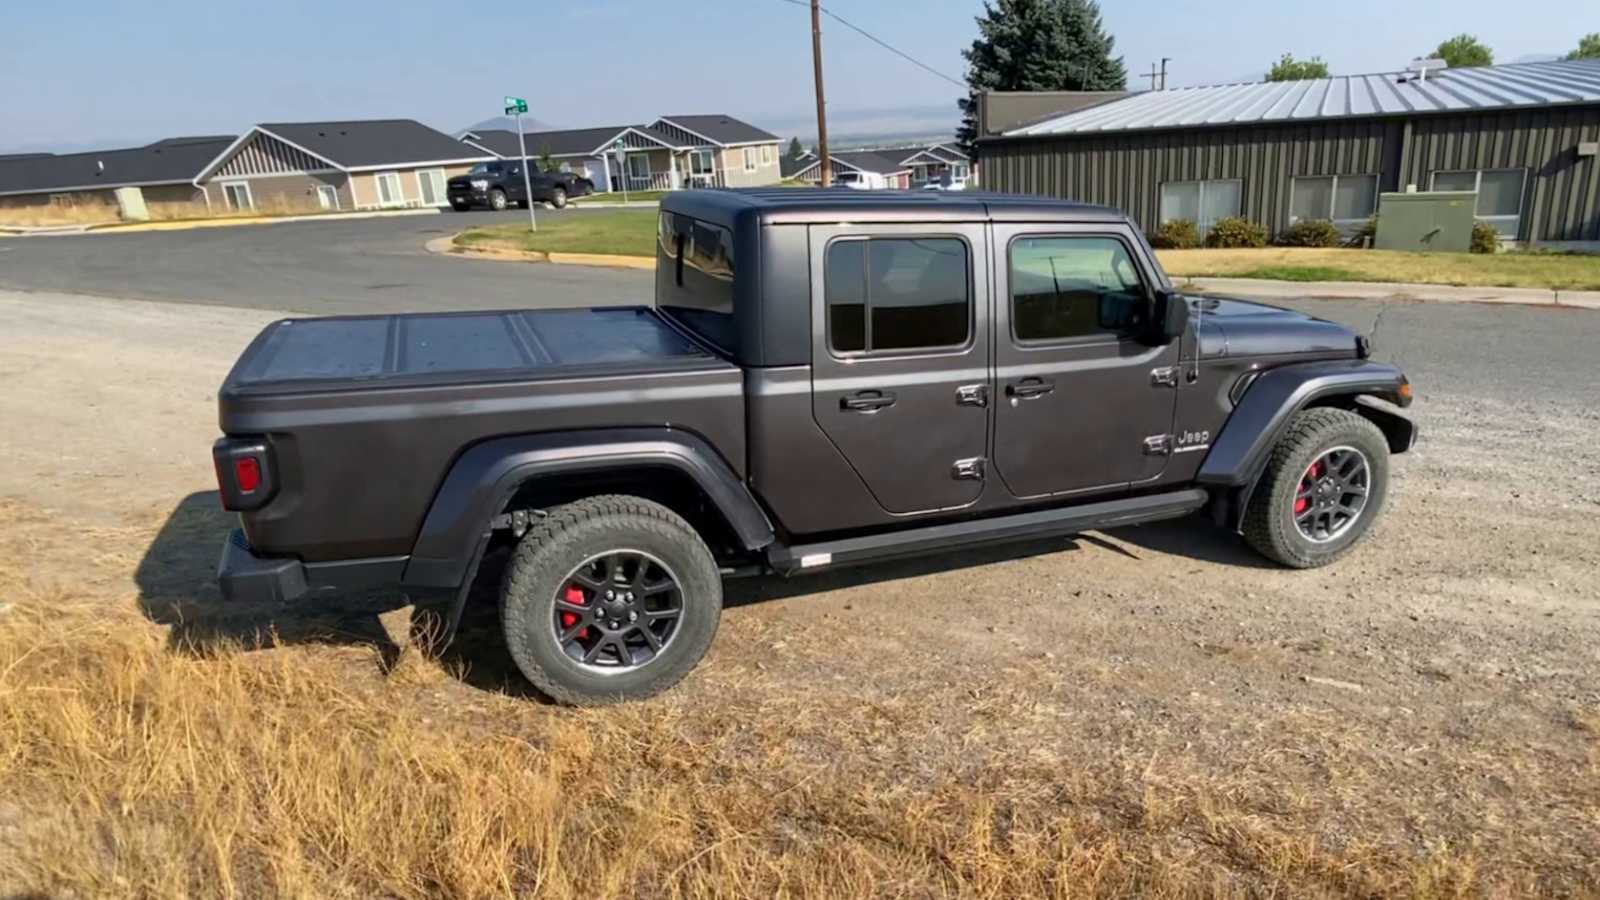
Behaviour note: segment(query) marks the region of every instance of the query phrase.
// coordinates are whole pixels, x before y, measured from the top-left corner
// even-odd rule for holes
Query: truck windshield
[[[736,355],[737,334],[734,311],[735,258],[732,233],[728,229],[679,214],[663,211],[659,218],[656,298],[658,309],[727,355]]]
[[[478,163],[471,168],[468,174],[473,175],[498,174],[501,170],[501,165],[495,161],[488,163]]]

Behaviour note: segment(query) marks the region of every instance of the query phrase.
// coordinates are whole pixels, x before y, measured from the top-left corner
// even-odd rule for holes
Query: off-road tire
[[[553,207],[558,210],[566,207],[568,198],[566,190],[559,186],[553,189],[550,202]]]
[[[723,585],[717,564],[702,538],[682,517],[658,503],[632,496],[603,494],[554,508],[522,537],[504,572],[501,594],[501,620],[507,646],[519,669],[536,688],[557,702],[570,705],[597,705],[652,696],[676,684],[697,664],[711,644],[720,620]],[[681,584],[682,611],[676,634],[656,658],[634,668],[604,675],[584,667],[561,650],[552,628],[556,592],[576,566],[596,554],[623,548],[645,551],[666,563]]]
[[[503,211],[510,207],[506,194],[499,189],[495,189],[490,192],[488,200],[489,206],[493,211]]]
[[[1330,564],[1350,551],[1364,536],[1383,511],[1388,487],[1390,452],[1385,436],[1374,424],[1357,413],[1335,408],[1314,408],[1296,414],[1273,449],[1269,462],[1252,496],[1244,520],[1244,536],[1249,545],[1270,560],[1291,568],[1314,568]],[[1317,543],[1304,536],[1294,522],[1294,502],[1297,489],[1308,468],[1327,450],[1343,446],[1353,447],[1367,457],[1370,474],[1367,501],[1357,518],[1343,533],[1327,543]]]

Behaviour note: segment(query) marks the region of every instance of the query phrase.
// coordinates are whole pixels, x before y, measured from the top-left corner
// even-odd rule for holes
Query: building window
[[[627,155],[628,173],[631,178],[640,179],[647,179],[652,175],[649,157],[646,153],[636,153]]]
[[[971,325],[971,298],[969,255],[966,242],[953,238],[882,238],[837,240],[828,248],[824,272],[829,342],[835,352],[845,354],[884,352],[960,347],[968,342]]]
[[[223,183],[222,187],[223,193],[229,207],[236,210],[254,209],[254,204],[248,182]]]
[[[1241,206],[1242,184],[1240,180],[1214,180],[1208,181],[1169,182],[1161,185],[1160,214],[1162,223],[1183,219],[1193,221],[1202,232],[1208,231],[1213,223],[1220,219],[1239,215]]]
[[[1464,191],[1477,193],[1475,214],[1478,219],[1492,226],[1500,236],[1514,239],[1518,236],[1525,179],[1525,169],[1504,169],[1438,172],[1432,175],[1432,189],[1436,191]]]
[[[398,172],[386,172],[377,174],[375,180],[380,206],[392,206],[404,204]]]
[[[1343,225],[1354,225],[1365,221],[1376,211],[1377,175],[1341,175],[1321,177],[1297,177],[1293,179],[1290,215],[1291,223],[1303,220],[1328,220]]]
[[[770,166],[774,160],[775,148],[770,145],[762,145],[760,149],[760,162],[762,166]]]
[[[750,173],[757,171],[757,153],[755,148],[751,147],[743,148],[743,168],[745,172]]]
[[[1123,242],[1109,237],[1032,237],[1015,239],[1010,250],[1010,286],[1013,334],[1018,341],[1038,341],[1126,334],[1142,321],[1147,296],[1137,268]]]
[[[320,206],[323,210],[337,210],[341,207],[336,186],[323,184],[316,188]]]
[[[699,149],[690,151],[689,158],[691,173],[695,175],[710,175],[714,172],[713,153],[708,149]]]
[[[438,206],[446,204],[446,184],[444,169],[418,170],[417,175],[419,190],[422,206]]]

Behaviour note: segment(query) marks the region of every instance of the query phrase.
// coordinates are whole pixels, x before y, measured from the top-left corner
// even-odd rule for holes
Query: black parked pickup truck
[[[225,544],[219,575],[227,599],[290,601],[379,586],[454,592],[454,625],[486,550],[512,547],[499,596],[506,641],[522,672],[551,697],[580,704],[646,696],[678,681],[704,654],[718,625],[724,576],[769,572],[789,574],[980,544],[1177,518],[1201,510],[1270,559],[1289,567],[1319,567],[1350,551],[1383,511],[1392,455],[1413,445],[1409,382],[1397,368],[1370,361],[1368,340],[1334,323],[1268,305],[1178,295],[1136,227],[1116,210],[1022,197],[963,193],[772,190],[673,192],[661,205],[654,307],[288,319],[268,326],[241,357],[219,392],[221,437],[214,449],[223,502],[243,523]]]
[[[530,162],[526,185],[522,169],[523,163],[518,158],[476,164],[466,175],[454,177],[447,182],[447,199],[458,213],[478,206],[501,211],[509,206],[528,207],[530,193],[535,202],[547,202],[558,209],[565,207],[569,198],[584,196],[594,191],[594,184],[586,178],[569,172],[541,170],[537,164]]]

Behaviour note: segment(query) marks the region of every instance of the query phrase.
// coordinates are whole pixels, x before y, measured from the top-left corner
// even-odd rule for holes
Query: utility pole
[[[821,186],[825,188],[832,185],[831,161],[827,137],[821,42],[820,15],[819,0],[810,0],[811,19],[818,134],[818,145]]]
[[[1150,90],[1154,91],[1158,89],[1158,78],[1160,77],[1157,72],[1156,62],[1151,62],[1151,70],[1149,74],[1140,76],[1149,79],[1150,83]]]

